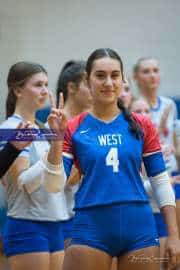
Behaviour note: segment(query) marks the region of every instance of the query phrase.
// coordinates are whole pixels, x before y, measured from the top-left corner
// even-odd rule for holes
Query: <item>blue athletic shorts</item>
[[[77,210],[74,218],[72,236],[71,245],[86,245],[90,247],[96,248],[106,252],[112,256],[119,256],[123,254],[131,251],[153,246],[159,246],[159,240],[157,232],[154,217],[150,205],[147,203],[129,203],[125,204],[106,206],[102,206],[89,208],[81,210]]]
[[[68,239],[71,239],[72,237],[73,222],[73,218],[70,219],[66,221],[62,221],[61,224],[62,222],[62,229],[63,233],[64,241]]]
[[[174,185],[174,189],[175,195],[176,200],[179,200],[180,198],[180,184],[178,183]],[[174,173],[173,171],[171,175],[174,176],[179,175],[180,173],[180,172],[176,171]]]
[[[63,250],[64,248],[64,244],[62,231],[61,222],[37,221],[18,219],[8,217],[5,226],[3,236],[3,249],[6,256],[11,256],[19,254],[29,253],[36,252],[50,252],[50,253]]]
[[[6,217],[7,211],[8,210],[4,207],[2,208],[0,208],[0,237],[2,237],[5,223],[6,223],[7,215]]]
[[[160,237],[167,237],[168,235],[167,227],[163,217],[161,213],[154,213],[154,216],[156,224],[158,235]]]
[[[180,200],[180,184],[175,184],[174,187],[175,196],[176,200]]]

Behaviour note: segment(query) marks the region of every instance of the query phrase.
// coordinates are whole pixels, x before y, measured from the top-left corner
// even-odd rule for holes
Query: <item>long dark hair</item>
[[[118,54],[113,50],[109,48],[102,48],[95,50],[89,57],[87,61],[86,68],[87,76],[89,77],[91,73],[94,61],[101,58],[107,57],[118,60],[118,63],[119,61],[122,77],[123,81],[124,80],[123,64],[122,60]],[[119,108],[123,113],[125,117],[129,124],[129,128],[132,133],[136,135],[134,136],[138,139],[140,139],[142,134],[142,131],[139,125],[134,119],[130,111],[127,109],[125,107],[122,100],[119,98],[117,104]]]
[[[12,65],[9,71],[7,79],[8,93],[6,100],[6,117],[8,117],[12,115],[14,113],[17,99],[15,92],[16,87],[23,87],[24,85],[31,76],[37,73],[43,72],[43,73],[47,74],[47,72],[40,64],[29,62],[19,62],[13,65]]]
[[[85,71],[86,63],[83,61],[77,61],[71,60],[67,62],[66,62],[61,71],[58,78],[56,91],[56,95],[57,105],[59,101],[59,93],[62,92],[63,92],[64,102],[65,100],[65,103],[68,98],[68,83],[71,82],[72,82],[78,87],[80,82],[82,81],[84,74],[85,76]]]

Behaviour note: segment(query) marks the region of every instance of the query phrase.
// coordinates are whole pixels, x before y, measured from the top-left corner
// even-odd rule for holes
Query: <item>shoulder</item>
[[[149,127],[149,126],[153,126],[153,124],[149,117],[145,116],[141,114],[132,112],[132,116],[134,120],[138,123],[143,130]]]
[[[0,129],[5,129],[16,128],[18,124],[22,121],[20,118],[17,118],[13,116],[10,116],[10,117],[0,124]]]
[[[68,127],[67,125],[68,130],[72,133],[71,134],[75,132],[81,124],[88,114],[88,112],[84,112],[80,114],[73,118],[68,121]]]
[[[169,105],[173,106],[176,106],[174,100],[169,97],[161,96],[159,96],[160,100],[162,105],[167,106],[171,106]]]
[[[157,129],[153,123],[152,122],[150,118],[141,114],[136,113],[132,113],[132,116],[134,120],[138,123],[141,129],[143,134],[144,140],[148,139],[148,140],[157,137],[155,138],[159,141]]]

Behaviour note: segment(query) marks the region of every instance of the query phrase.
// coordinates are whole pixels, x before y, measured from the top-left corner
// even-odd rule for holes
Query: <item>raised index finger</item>
[[[57,108],[56,107],[55,101],[53,95],[51,91],[49,91],[49,97],[51,109],[53,108]]]
[[[63,94],[61,91],[59,95],[59,100],[58,109],[61,109],[61,111],[64,107],[64,99]]]

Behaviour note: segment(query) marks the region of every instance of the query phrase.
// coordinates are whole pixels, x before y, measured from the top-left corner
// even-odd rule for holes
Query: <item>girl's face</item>
[[[46,74],[42,72],[32,75],[28,80],[27,80],[23,86],[19,88],[19,91],[16,91],[17,99],[18,102],[25,108],[30,109],[33,111],[35,111],[44,107],[46,101],[48,96],[48,79]]]
[[[123,100],[124,106],[127,108],[129,108],[130,105],[132,100],[132,95],[128,81],[124,81],[126,82],[123,82],[123,85],[122,90],[120,96],[121,100]]]
[[[155,59],[149,59],[141,62],[138,70],[135,76],[135,78],[140,88],[140,89],[148,91],[158,90],[156,89],[159,87],[160,81],[160,71],[158,63]]]
[[[83,109],[81,110],[88,110],[90,108],[92,101],[92,97],[89,89],[87,84],[86,77],[85,75],[84,75],[77,88],[75,94],[75,96],[74,96],[77,106],[80,106],[78,107]]]
[[[95,60],[93,63],[91,72],[89,76],[88,81],[89,86],[92,96],[93,103],[100,103],[104,105],[108,104],[115,103],[117,104],[117,100],[122,90],[122,75],[120,67],[120,64],[118,60],[109,57],[106,57]]]
[[[134,112],[142,114],[149,117],[150,119],[150,107],[146,101],[141,99],[134,101],[131,106],[131,111]]]

